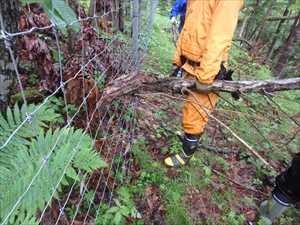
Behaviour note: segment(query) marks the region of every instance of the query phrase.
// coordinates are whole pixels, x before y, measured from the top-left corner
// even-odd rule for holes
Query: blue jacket
[[[188,0],[176,0],[176,1],[173,6],[171,10],[170,17],[178,17],[176,16],[180,15],[180,19],[179,30],[180,32],[182,29],[184,24],[186,13],[186,1]]]

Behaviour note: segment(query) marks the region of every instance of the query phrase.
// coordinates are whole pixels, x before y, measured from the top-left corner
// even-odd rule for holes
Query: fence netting
[[[140,7],[136,7],[136,1],[125,1],[94,1],[93,7],[71,1],[67,4],[63,1],[58,1],[49,8],[43,4],[22,4],[17,33],[6,32],[5,21],[1,22],[1,41],[7,50],[15,76],[10,104],[0,117],[0,225],[13,224],[75,225],[84,224],[104,224],[112,218],[105,218],[114,214],[114,224],[119,224],[124,215],[129,220],[141,219],[142,214],[134,207],[122,211],[122,205],[115,196],[121,196],[126,200],[127,193],[119,187],[134,183],[139,174],[134,152],[137,144],[146,139],[152,144],[151,155],[159,161],[166,155],[166,148],[177,149],[179,144],[174,138],[174,132],[180,128],[180,105],[184,97],[162,93],[141,93],[126,95],[108,102],[103,99],[103,90],[116,79],[122,76],[134,76],[139,73],[145,73],[143,66],[151,41],[157,1],[137,1]],[[275,156],[288,162],[299,141],[299,119],[287,112],[280,104],[286,108],[295,101],[288,95],[276,97],[268,93],[258,95],[242,95],[239,102],[233,101],[229,96],[220,94],[220,105],[213,115],[233,130],[242,139],[261,153],[277,172],[280,167],[273,160]],[[246,146],[239,143],[229,130],[212,118],[207,128],[207,135],[203,140],[203,148],[208,150],[202,165],[211,165],[216,176],[226,180],[230,186],[236,185],[242,189],[250,190],[249,197],[259,198],[267,196],[264,192],[246,183],[250,178],[242,179],[242,175],[229,173],[216,167],[208,155],[216,154],[221,158],[225,158],[229,164],[239,164],[239,159],[245,159],[256,166],[241,165],[241,169],[237,173],[250,168],[253,174],[256,167],[271,174],[270,169],[246,151],[239,151]],[[119,218],[113,210],[121,211]],[[106,213],[110,207],[111,214]],[[285,133],[286,128],[291,129]]]

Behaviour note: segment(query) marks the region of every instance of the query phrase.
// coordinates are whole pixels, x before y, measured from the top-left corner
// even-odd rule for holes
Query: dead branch
[[[300,76],[299,78],[295,78],[275,80],[263,80],[241,81],[216,81],[210,85],[201,85],[203,84],[196,85],[196,82],[194,80],[190,80],[178,79],[174,78],[162,79],[157,82],[157,85],[170,90],[176,91],[180,91],[184,88],[194,89],[201,92],[210,92],[214,91],[229,92],[237,92],[237,91],[242,93],[257,92],[263,93],[268,92],[272,92],[290,90],[300,90]]]
[[[202,92],[233,92],[248,93],[252,92],[263,93],[291,90],[300,90],[300,77],[296,78],[273,80],[260,80],[238,81],[216,81],[210,85],[201,85],[203,84],[196,85],[196,80],[188,80],[177,78],[160,78],[156,76],[152,75],[146,75],[140,74],[135,76],[125,75],[120,77],[108,84],[104,91],[102,96],[104,100],[113,99],[125,95],[133,93],[156,92],[170,92],[181,93],[181,90],[185,88]]]

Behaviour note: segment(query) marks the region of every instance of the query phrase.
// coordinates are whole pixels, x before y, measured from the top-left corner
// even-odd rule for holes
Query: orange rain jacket
[[[243,4],[243,0],[188,0],[185,24],[179,38],[173,63],[182,68],[189,74],[188,79],[192,79],[191,75],[196,77],[198,81],[205,84],[209,84],[213,82],[220,69],[221,63],[227,61],[231,43],[237,23],[240,10]],[[194,97],[188,96],[184,104],[183,111],[183,127],[186,133],[193,134],[198,134],[202,133],[208,119],[206,113],[195,103],[195,95],[197,97],[197,102],[201,104],[210,111],[213,110],[217,101],[217,95],[213,93],[205,94],[195,93]],[[184,62],[181,60],[185,58]]]

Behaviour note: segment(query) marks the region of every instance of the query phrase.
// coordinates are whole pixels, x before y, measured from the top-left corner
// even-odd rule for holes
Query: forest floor
[[[124,224],[139,225],[243,225],[246,220],[254,220],[258,215],[258,205],[270,195],[275,176],[290,162],[293,153],[298,152],[300,143],[299,126],[300,91],[295,92],[286,92],[270,96],[255,94],[242,95],[240,100],[234,101],[229,94],[221,94],[214,116],[222,121],[257,151],[270,163],[274,170],[268,169],[226,130],[217,122],[210,120],[200,143],[211,146],[210,150],[200,149],[192,158],[189,165],[179,170],[169,169],[163,165],[163,160],[169,153],[181,152],[181,143],[177,135],[181,130],[181,112],[182,96],[159,93],[137,94],[133,100],[126,97],[115,103],[117,107],[110,112],[112,123],[111,133],[118,133],[120,140],[111,138],[110,142],[100,139],[96,141],[96,147],[112,170],[96,171],[92,176],[91,182],[81,204],[79,192],[72,197],[72,203],[79,202],[80,210],[76,218],[76,224],[80,225],[85,215],[88,202],[94,202],[90,214],[95,216],[95,210],[99,208],[99,214],[96,219],[96,225]],[[162,15],[156,15],[148,53],[143,62],[142,73],[167,77],[172,71],[171,61],[175,48],[168,18]],[[272,74],[268,67],[259,63],[259,59],[249,55],[238,43],[233,43],[230,62],[231,68],[235,70],[234,79],[272,79]],[[275,224],[292,225],[300,224],[300,212],[291,208]],[[72,218],[76,211],[73,204],[67,204],[67,217]],[[122,121],[133,122],[134,131],[132,136]],[[132,150],[128,155],[126,143],[132,137]],[[78,128],[84,126],[83,120],[75,123]],[[51,212],[43,224],[50,224]],[[99,76],[94,72],[95,81],[99,81]],[[102,187],[97,189],[97,178]],[[135,103],[128,108],[128,103],[133,101]],[[95,189],[96,197],[91,199]],[[73,59],[72,64],[81,60]],[[124,154],[124,159],[118,158]],[[105,61],[110,62],[109,56]],[[121,116],[118,120],[115,115]],[[66,195],[70,189],[66,189]],[[117,142],[121,142],[120,147]]]
[[[83,28],[80,40],[72,44],[65,40],[61,41],[62,53],[55,50],[54,35],[47,33],[22,39],[20,58],[28,62],[21,65],[21,76],[25,89],[25,95],[30,103],[40,103],[45,96],[45,89],[51,89],[58,81],[51,78],[59,65],[58,61],[61,57],[64,67],[64,79],[67,80],[79,71],[84,61],[104,52],[104,57],[85,68],[77,80],[70,82],[66,89],[66,96],[56,96],[50,99],[50,107],[64,115],[59,123],[62,127],[67,121],[65,108],[72,115],[81,103],[84,96],[83,85],[93,93],[87,100],[86,109],[80,111],[79,116],[71,123],[78,129],[91,124],[90,130],[95,136],[95,147],[109,165],[108,169],[95,171],[89,179],[90,183],[86,185],[86,194],[82,193],[81,183],[76,185],[76,192],[68,196],[72,191],[69,186],[63,189],[59,200],[54,200],[47,211],[42,224],[49,225],[57,218],[60,206],[66,198],[70,198],[65,211],[65,219],[72,218],[75,225],[81,225],[88,215],[98,225],[153,225],[243,225],[246,220],[256,219],[259,203],[269,197],[276,174],[289,164],[293,154],[299,151],[300,141],[299,133],[300,115],[300,91],[284,92],[272,95],[249,94],[241,96],[241,100],[234,101],[229,94],[221,94],[214,116],[223,122],[265,158],[275,170],[268,169],[226,130],[217,122],[210,120],[201,141],[204,144],[210,146],[210,150],[200,149],[192,158],[189,165],[179,170],[169,169],[163,165],[163,159],[171,153],[180,152],[182,145],[176,133],[182,129],[180,124],[182,96],[162,93],[150,93],[143,95],[126,96],[113,103],[105,112],[97,109],[96,118],[89,124],[84,115],[89,114],[96,107],[106,81],[110,81],[127,70],[119,65],[126,66],[127,58],[117,49],[118,55],[114,53],[113,48],[122,48],[127,39],[114,40],[110,35],[98,37],[88,22]],[[175,49],[172,39],[168,17],[158,14],[155,18],[154,27],[149,49],[143,63],[142,73],[167,77],[172,71],[171,60]],[[231,52],[230,66],[235,70],[234,79],[272,79],[272,73],[268,67],[259,63],[259,57],[249,55],[238,43],[234,43]],[[300,225],[300,212],[291,208],[275,223],[282,225]],[[17,89],[12,101],[17,102],[21,97]],[[37,74],[44,74],[47,83],[40,82]],[[109,67],[109,75],[103,77],[100,71]],[[97,92],[90,88],[97,83]],[[113,47],[106,50],[110,40]],[[86,51],[83,58],[82,45]],[[62,98],[66,97],[68,104]],[[35,60],[37,65],[31,63]]]
[[[153,120],[148,123],[154,127],[151,131],[142,129],[134,152],[140,175],[135,185],[129,187],[134,193],[138,207],[144,218],[145,224],[193,225],[200,224],[212,224],[233,225],[244,224],[245,220],[253,220],[257,217],[258,205],[269,196],[275,176],[283,167],[287,166],[292,154],[299,150],[300,139],[293,136],[299,131],[299,126],[293,122],[291,118],[299,121],[299,106],[300,92],[286,92],[274,95],[270,98],[257,94],[250,94],[237,101],[232,100],[230,96],[222,93],[214,115],[229,126],[243,139],[255,148],[275,168],[277,172],[266,169],[259,160],[255,158],[225,129],[213,120],[209,121],[202,142],[217,149],[223,149],[226,153],[221,153],[200,149],[191,160],[190,165],[177,171],[165,168],[162,164],[163,158],[168,154],[180,151],[182,145],[176,135],[176,131],[181,131],[180,122],[180,112],[181,98],[174,99],[159,95],[147,96],[145,104],[150,105]],[[166,76],[172,72],[171,61],[175,49],[172,40],[168,18],[157,14],[155,22],[154,31],[148,55],[145,62],[145,71]],[[235,79],[271,79],[272,75],[268,67],[260,64],[259,59],[251,57],[235,42],[231,52],[231,66],[235,71]],[[300,224],[300,215],[298,211],[290,209],[276,222],[283,225],[294,224]],[[141,119],[150,121],[151,113]],[[287,130],[293,131],[288,135]]]

